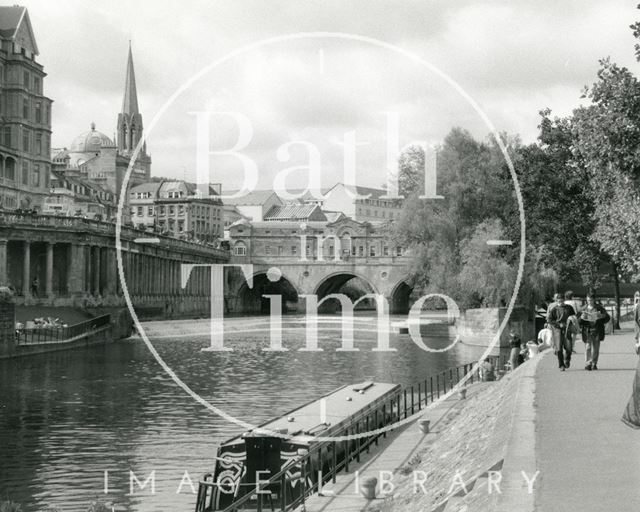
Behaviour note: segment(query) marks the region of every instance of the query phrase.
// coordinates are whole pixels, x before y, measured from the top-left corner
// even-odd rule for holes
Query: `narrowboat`
[[[402,389],[399,384],[364,382],[356,385],[345,385],[313,401],[290,411],[247,432],[223,442],[218,450],[213,473],[206,474],[200,481],[195,512],[243,510],[291,510],[301,503],[307,495],[320,489],[324,483],[334,478],[338,471],[347,470],[351,460],[359,459],[361,451],[369,449],[371,444],[378,442],[379,433],[369,433],[395,422],[401,415],[400,404]]]

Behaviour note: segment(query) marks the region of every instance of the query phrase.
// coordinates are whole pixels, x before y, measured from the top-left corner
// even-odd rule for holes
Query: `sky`
[[[196,180],[198,133],[212,152],[237,147],[242,156],[213,154],[207,159],[211,182],[221,182],[225,190],[240,188],[248,160],[256,168],[259,188],[270,188],[277,175],[286,176],[288,187],[306,186],[310,160],[324,187],[345,179],[346,134],[354,132],[356,183],[373,187],[383,184],[392,158],[390,120],[397,115],[399,148],[413,141],[438,144],[454,126],[465,128],[480,140],[488,137],[492,128],[519,136],[525,143],[536,140],[539,110],[549,107],[556,115],[565,115],[580,104],[581,89],[594,81],[600,58],[607,57],[636,71],[630,24],[640,17],[636,2],[617,0],[427,0],[217,1],[213,0],[88,2],[76,0],[23,0],[28,8],[45,70],[45,94],[53,99],[52,147],[66,147],[94,121],[98,129],[113,138],[122,101],[128,43],[132,44],[139,98],[152,160],[152,175]],[[331,37],[297,35],[289,39],[248,46],[266,39],[311,32],[330,32],[344,35]],[[196,128],[197,112],[218,112],[209,115],[209,138]],[[212,65],[235,51],[223,63]],[[182,87],[172,103],[166,102]]]

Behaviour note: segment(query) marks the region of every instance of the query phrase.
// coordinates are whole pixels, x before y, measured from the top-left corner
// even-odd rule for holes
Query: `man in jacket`
[[[570,367],[571,357],[572,352],[571,341],[567,337],[567,326],[569,317],[575,314],[573,307],[564,304],[564,297],[559,293],[554,294],[554,302],[549,308],[547,314],[547,322],[553,333],[553,349],[557,356],[560,370],[563,371]]]
[[[580,315],[579,322],[582,329],[582,337],[586,347],[586,354],[585,352],[586,361],[585,370],[589,371],[598,369],[597,364],[598,364],[600,343],[605,338],[605,324],[610,321],[610,316],[603,307],[595,302],[593,295],[587,295],[587,304]]]

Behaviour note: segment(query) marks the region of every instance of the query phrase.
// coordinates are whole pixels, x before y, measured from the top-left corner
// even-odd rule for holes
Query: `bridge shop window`
[[[246,247],[244,243],[242,242],[237,242],[234,247],[234,254],[237,256],[246,256]]]

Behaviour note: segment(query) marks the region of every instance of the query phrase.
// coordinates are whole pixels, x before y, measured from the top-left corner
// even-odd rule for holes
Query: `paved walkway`
[[[631,328],[607,336],[601,347],[599,371],[584,371],[584,344],[578,341],[570,370],[559,372],[554,354],[549,354],[540,362],[536,376],[536,454],[539,484],[535,494],[535,510],[543,512],[564,511],[598,512],[602,511],[631,512],[640,510],[640,432],[624,425],[619,419],[630,396],[637,358],[633,350],[633,337]]]

